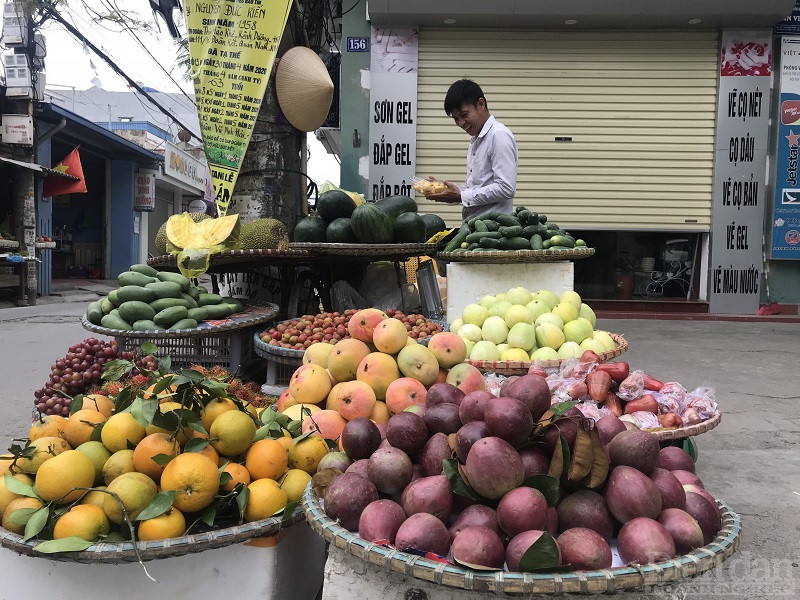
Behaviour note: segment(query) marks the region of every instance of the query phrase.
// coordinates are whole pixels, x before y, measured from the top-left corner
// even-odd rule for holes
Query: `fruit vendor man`
[[[425,194],[427,198],[438,202],[462,204],[462,219],[466,221],[474,217],[491,212],[512,213],[518,166],[518,149],[513,133],[490,114],[486,99],[480,86],[472,80],[463,79],[451,84],[444,101],[444,110],[470,137],[467,158],[467,171],[465,183],[461,188],[448,181],[442,182],[447,188],[436,193]]]

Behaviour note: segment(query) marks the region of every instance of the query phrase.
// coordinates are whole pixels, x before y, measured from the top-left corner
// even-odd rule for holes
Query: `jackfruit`
[[[165,255],[168,253],[167,246],[166,225],[165,221],[159,228],[155,240],[155,250],[158,255]],[[189,213],[195,222],[199,222],[211,218],[208,214],[202,213]]]
[[[288,228],[281,222],[275,219],[269,218],[262,218],[251,222],[242,224],[239,240],[239,248],[247,250],[264,249],[275,249],[284,250],[288,248],[289,239],[288,232]]]
[[[233,249],[238,247],[240,227],[239,215],[237,214],[195,222],[189,213],[183,213],[169,218],[166,224],[167,250],[170,254],[177,255],[178,268],[183,275],[189,278],[193,278],[207,271],[211,255],[227,249]]]

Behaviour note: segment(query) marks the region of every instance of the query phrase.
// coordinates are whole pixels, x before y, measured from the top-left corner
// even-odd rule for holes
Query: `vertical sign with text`
[[[770,86],[772,62],[771,32],[723,31],[716,133],[710,269],[710,312],[716,314],[755,314],[759,307],[762,267],[762,248],[766,168],[769,126]]]
[[[218,211],[221,216],[226,214],[244,154],[247,148],[266,88],[291,5],[290,0],[186,0],[185,6],[192,74],[202,135],[207,159],[212,175]]]
[[[781,42],[780,104],[780,114],[778,127],[775,190],[773,206],[771,233],[771,259],[800,259],[800,181],[798,181],[798,152],[800,148],[800,38],[792,38],[782,37]]]
[[[418,38],[417,29],[381,29],[372,27],[371,44],[369,136],[369,187],[367,196],[372,202],[393,195],[411,195],[413,179],[415,172],[416,147]]]

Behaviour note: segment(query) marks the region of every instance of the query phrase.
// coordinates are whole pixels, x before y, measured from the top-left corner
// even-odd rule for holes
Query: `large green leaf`
[[[73,398],[71,403],[69,412],[70,416],[83,408],[84,397],[81,393]]]
[[[519,568],[519,572],[530,572],[546,570],[550,570],[559,565],[560,554],[557,544],[551,535],[545,531],[526,551],[523,555],[520,561]]]
[[[184,448],[184,452],[200,452],[209,445],[210,441],[206,438],[193,438],[187,442]]]
[[[135,365],[131,361],[116,359],[105,363],[102,378],[103,380],[114,381],[118,380],[121,378],[133,369]]]
[[[46,541],[34,546],[33,550],[43,553],[53,553],[62,552],[81,551],[86,549],[93,545],[93,543],[78,537],[71,536],[59,539]]]
[[[49,506],[44,506],[30,516],[25,527],[23,539],[26,541],[38,535],[46,525],[50,514]]]
[[[31,486],[9,474],[4,474],[4,482],[6,489],[14,494],[29,497],[37,497],[37,495]]]
[[[147,341],[141,345],[141,353],[145,355],[153,355],[159,352],[159,349],[153,342]]]
[[[249,488],[243,487],[236,496],[236,500],[239,510],[240,523],[244,522],[244,514],[247,504],[249,497]]]
[[[136,518],[137,521],[142,521],[154,518],[164,513],[171,508],[176,494],[176,490],[171,490],[158,493],[151,502]]]
[[[9,522],[20,525],[27,525],[30,517],[41,509],[35,508],[22,508],[14,511],[9,517]]]
[[[454,459],[443,459],[443,471],[450,483],[453,493],[475,500],[480,500],[481,496],[463,480],[458,469],[458,461]]]
[[[522,485],[536,489],[542,493],[547,501],[549,507],[553,507],[558,500],[560,494],[559,489],[559,479],[546,475],[534,475],[525,479]]]
[[[550,408],[553,413],[553,421],[570,410],[578,404],[578,401],[571,401],[567,402],[561,402]]]

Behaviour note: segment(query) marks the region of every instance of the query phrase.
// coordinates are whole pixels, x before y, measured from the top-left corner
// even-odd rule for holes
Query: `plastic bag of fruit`
[[[418,290],[413,284],[408,284],[403,280],[398,280],[394,265],[388,262],[377,262],[368,265],[361,287],[361,292],[366,302],[365,306],[377,308],[385,311],[391,309],[401,310],[406,313],[421,312],[421,302]],[[405,286],[401,293],[400,284]]]
[[[347,282],[343,280],[337,280],[331,287],[331,301],[334,311],[342,313],[349,309],[359,310],[367,305],[363,297]]]
[[[679,415],[683,413],[685,409],[685,404],[686,390],[680,383],[674,382],[669,382],[664,384],[660,392],[653,392],[652,394],[657,400],[659,407],[659,412],[663,414],[671,412]]]
[[[686,411],[693,409],[702,420],[706,420],[712,417],[715,413],[717,409],[717,404],[715,400],[715,389],[709,387],[701,386],[686,395]]]
[[[620,383],[617,395],[623,400],[630,401],[640,397],[644,390],[644,372],[638,370],[629,374],[627,378]]]

